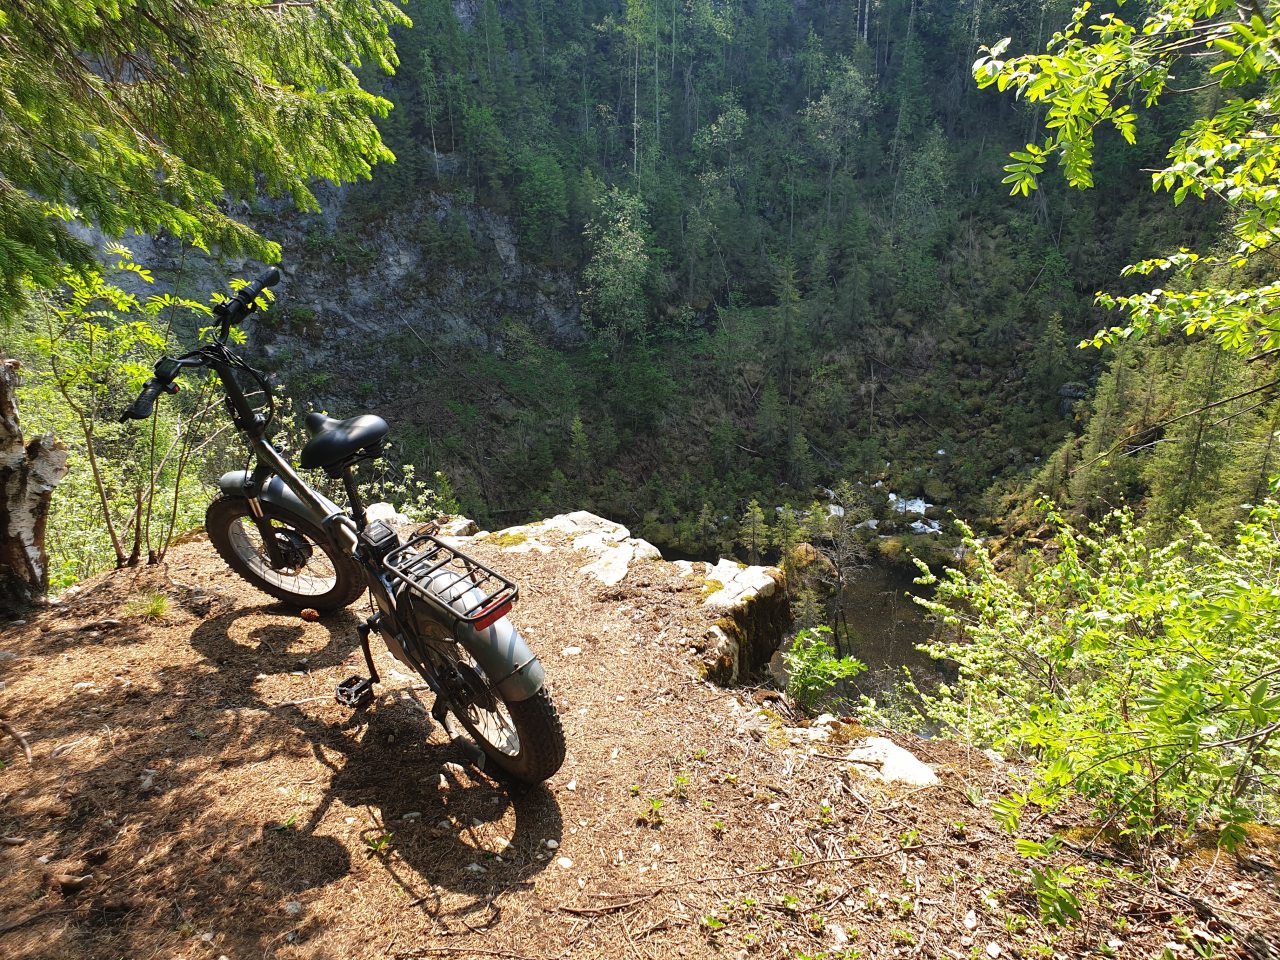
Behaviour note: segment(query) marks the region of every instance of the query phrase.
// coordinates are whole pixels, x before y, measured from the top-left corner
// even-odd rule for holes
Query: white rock
[[[479,531],[476,522],[466,517],[458,516],[449,519],[441,523],[437,529],[437,535],[459,538],[473,536]]]
[[[565,789],[569,791],[576,791],[577,787],[576,779],[572,779],[565,784]]]
[[[465,872],[476,874],[483,874],[487,872],[486,868],[482,865],[478,863],[471,863],[464,868]]]
[[[558,849],[560,845],[559,841],[554,839],[549,838],[542,841],[546,848],[553,850]]]
[[[502,553],[519,554],[536,552],[543,555],[553,552],[553,548],[546,544],[534,538],[528,538],[525,541],[502,548]]]
[[[633,556],[633,561],[656,560],[661,560],[661,553],[658,547],[642,539],[634,538],[630,541],[634,549]]]
[[[622,543],[604,550],[596,560],[581,569],[580,574],[594,576],[606,586],[612,586],[624,579],[629,570],[634,553],[634,547],[628,543]]]
[[[687,577],[693,575],[694,571],[694,563],[684,560],[675,560],[673,564],[681,577]]]
[[[771,568],[759,566],[740,567],[735,561],[722,559],[716,566],[708,570],[706,580],[720,582],[722,587],[704,599],[704,605],[712,607],[733,608],[744,604],[758,596],[765,597],[771,596],[778,587]]]
[[[597,537],[601,541],[607,540],[617,542],[630,538],[630,531],[624,526],[586,511],[577,511],[571,513],[559,515],[543,522],[542,526],[548,529],[557,530],[575,539],[575,549],[586,549],[577,545],[577,539],[590,535]]]
[[[285,907],[286,913],[292,916],[297,916],[301,914],[303,910],[303,906],[301,902],[295,900],[287,903]]]
[[[845,509],[841,506],[837,504],[827,504],[827,512],[830,517],[837,518],[843,518],[845,515]]]
[[[831,732],[829,726],[811,726],[809,727],[786,727],[785,731],[789,741],[796,743],[824,741],[829,739]]]
[[[891,507],[896,511],[902,513],[924,514],[931,505],[922,498],[899,498],[895,493],[890,493],[888,497]]]
[[[964,925],[966,929],[971,930],[976,929],[978,922],[976,912],[971,909],[966,914],[963,920]]]
[[[989,942],[985,949],[986,954],[994,960],[1001,955],[1001,948],[996,942]]]
[[[583,651],[581,647],[575,646],[571,646],[563,649],[561,652],[561,657],[569,657],[581,655]]]
[[[914,521],[909,525],[909,529],[913,532],[919,534],[939,534],[942,532],[940,524],[936,521],[927,519],[922,521]]]
[[[858,771],[869,778],[889,782],[900,782],[918,786],[932,786],[940,782],[933,770],[909,752],[883,737],[870,737],[862,745],[850,751],[846,759],[853,762]]]
[[[392,504],[385,502],[378,502],[367,506],[365,510],[366,519],[369,523],[378,520],[397,525],[408,525],[413,522],[408,516],[398,511]]]
[[[561,857],[556,860],[557,865],[564,869],[570,869],[573,865],[573,861],[567,857]]]

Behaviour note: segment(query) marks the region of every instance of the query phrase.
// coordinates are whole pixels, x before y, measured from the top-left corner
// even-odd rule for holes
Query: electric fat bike
[[[238,575],[264,592],[292,606],[328,613],[350,605],[369,589],[375,612],[356,627],[370,676],[354,676],[337,685],[337,700],[358,710],[373,701],[373,685],[381,681],[370,649],[370,635],[377,633],[395,658],[422,676],[436,697],[431,716],[448,731],[451,713],[501,774],[530,784],[543,781],[559,770],[566,752],[560,719],[545,687],[543,666],[506,615],[519,595],[516,584],[437,537],[428,525],[403,542],[392,527],[381,520],[367,521],[355,480],[355,464],[380,456],[389,429],[382,418],[367,414],[339,421],[313,411],[304,420],[310,437],[299,453],[299,466],[342,481],[350,509],[338,506],[307,483],[268,439],[276,405],[267,378],[229,348],[229,332],[259,309],[261,293],[281,280],[278,269],[270,269],[214,309],[220,325],[208,343],[179,357],[163,357],[121,420],[147,420],[160,393],[177,393],[177,378],[184,369],[206,368],[217,374],[234,427],[245,437],[255,460],[252,469],[225,473],[218,482],[220,493],[206,511],[206,531],[215,549]],[[256,408],[236,378],[244,374],[263,392],[264,404]]]

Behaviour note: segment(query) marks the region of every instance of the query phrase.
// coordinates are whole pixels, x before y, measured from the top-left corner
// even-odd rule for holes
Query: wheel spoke
[[[518,757],[521,751],[520,737],[507,705],[482,670],[469,655],[464,654],[463,658],[455,661],[455,674],[461,682],[461,688],[455,694],[463,706],[458,712],[463,724],[474,738],[498,752],[510,757]]]
[[[239,557],[262,579],[281,588],[302,596],[321,596],[333,589],[337,582],[337,573],[332,562],[321,546],[295,528],[284,528],[290,536],[300,538],[310,549],[310,555],[298,568],[278,568],[273,565],[260,531],[251,518],[245,517],[232,524],[229,531],[231,545]]]
[[[473,705],[467,711],[469,719],[474,726],[477,734],[497,750],[510,756],[517,756],[521,750],[519,736],[503,704],[498,700],[495,710],[487,710]]]

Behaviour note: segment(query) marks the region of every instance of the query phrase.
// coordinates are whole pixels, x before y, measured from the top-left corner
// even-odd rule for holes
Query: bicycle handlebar
[[[222,318],[220,334],[224,340],[228,335],[230,327],[254,311],[254,301],[264,290],[277,284],[282,277],[279,268],[271,267],[235,294],[231,299],[220,306],[217,312]]]
[[[120,415],[120,423],[129,420],[147,420],[152,414],[154,404],[159,394],[170,386],[155,377],[149,377],[136,400]]]
[[[247,305],[267,288],[275,286],[281,280],[281,271],[276,267],[271,267],[244,288],[237,294],[236,298]]]
[[[156,363],[153,376],[147,379],[138,397],[120,416],[120,421],[148,419],[152,414],[156,400],[162,392],[173,394],[179,392],[175,380],[182,369],[207,365],[206,348],[177,358],[163,357]],[[230,326],[254,311],[256,298],[266,289],[278,283],[281,278],[280,269],[271,267],[233,296],[216,307],[215,312],[221,319],[221,342],[227,338]],[[215,344],[225,352],[226,344]]]

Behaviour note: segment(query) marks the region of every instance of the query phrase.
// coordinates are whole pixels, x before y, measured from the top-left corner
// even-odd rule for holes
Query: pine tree
[[[275,261],[279,247],[227,214],[225,200],[288,196],[302,210],[318,208],[310,183],[317,177],[337,182],[367,177],[373,164],[392,159],[373,122],[389,110],[389,101],[362,90],[353,67],[366,62],[392,73],[397,61],[389,29],[409,22],[392,0],[313,0],[307,3],[229,2],[225,0],[0,0],[0,292],[0,311],[10,314],[25,301],[24,285],[57,286],[64,265],[89,266],[93,250],[75,231],[73,223],[91,224],[113,238],[129,230],[165,230],[198,245]]]
[[[757,500],[751,499],[740,521],[737,543],[746,551],[750,563],[758,563],[764,550],[768,547],[770,540],[770,531],[763,511]]]
[[[800,541],[800,525],[795,512],[790,504],[784,504],[779,511],[775,525],[771,533],[771,542],[780,551],[780,562],[784,570],[790,574],[791,556],[792,552]]]

